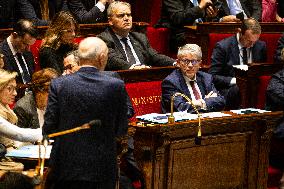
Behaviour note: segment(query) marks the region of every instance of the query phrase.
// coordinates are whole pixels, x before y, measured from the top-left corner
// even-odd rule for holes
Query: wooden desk
[[[134,124],[131,125],[137,129],[134,137],[135,145],[135,157],[138,163],[145,170],[146,189],[184,189],[188,188],[201,189],[218,189],[239,188],[254,189],[266,188],[267,181],[268,159],[269,146],[273,128],[274,128],[279,118],[283,116],[283,112],[273,112],[269,113],[244,115],[238,115],[234,114],[230,117],[214,118],[202,120],[202,127],[203,135],[201,145],[195,145],[194,138],[197,134],[197,120],[161,126],[145,127],[139,127]]]
[[[107,23],[99,23],[95,24],[80,24],[80,30],[77,36],[78,37],[85,37],[94,36],[104,31],[109,24]],[[144,22],[133,22],[133,30],[135,31],[139,31],[144,32],[146,28],[149,24]],[[10,35],[13,29],[12,28],[8,28],[6,29],[0,29],[0,42],[2,41]],[[39,34],[38,39],[42,39],[44,36],[48,27],[49,26],[38,26]]]
[[[187,30],[186,35],[187,41],[191,43],[195,43],[201,46],[203,57],[203,62],[206,63],[207,61],[208,48],[209,40],[209,33],[236,33],[238,28],[240,27],[240,23],[229,23],[209,22],[205,22],[203,23],[197,23],[197,25],[193,27],[194,26],[184,26]],[[283,33],[284,29],[284,23],[272,22],[262,22],[264,23],[260,23],[262,29],[262,33]]]
[[[284,64],[259,63],[257,64],[255,63],[250,65],[248,71],[246,71],[234,68],[237,81],[237,85],[239,86],[242,101],[241,102],[241,106],[244,108],[252,107],[256,107],[257,101],[257,96],[259,84],[259,77],[265,75],[271,76],[272,75],[283,68]]]
[[[147,69],[140,69],[124,70],[116,71],[125,82],[126,83],[131,83],[147,81],[153,81],[162,80],[168,76],[171,72],[172,72],[177,68],[173,66],[170,66],[166,67],[155,67]]]

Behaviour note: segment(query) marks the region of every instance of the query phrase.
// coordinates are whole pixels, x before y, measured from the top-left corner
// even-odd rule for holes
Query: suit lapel
[[[127,56],[126,58],[125,52],[121,43],[120,42],[120,41],[113,31],[110,29],[108,29],[111,36],[113,38],[114,44],[121,53],[124,58],[125,61],[127,61]]]
[[[231,54],[232,52],[231,57],[232,65],[239,65],[240,63],[240,59],[239,55],[240,53],[237,40],[236,35],[234,36],[233,37],[231,44],[231,50],[232,48]]]
[[[205,85],[203,76],[198,73],[200,72],[197,72],[196,76],[197,84],[201,93],[202,98],[205,97],[206,93],[206,92],[205,89],[206,91],[206,86]]]
[[[183,75],[181,71],[180,70],[176,70],[176,76],[177,74],[176,79],[177,77],[178,81],[177,83],[179,84],[178,88],[181,90],[179,91],[184,91],[185,95],[188,96],[191,100],[191,96],[187,85]]]
[[[4,68],[10,70],[17,71],[15,72],[20,73],[19,69],[17,65],[14,57],[10,48],[8,44],[7,39],[5,39],[5,41],[3,43],[3,49],[2,49],[4,53],[5,55],[6,53],[6,59],[8,60],[4,62],[8,62],[8,66],[6,63],[6,67],[4,64]],[[18,75],[18,78],[22,77]]]
[[[138,58],[141,63],[144,62],[143,60],[143,56],[142,53],[143,51],[144,53],[143,48],[141,48],[141,46],[131,34],[130,32],[129,36],[131,43]]]

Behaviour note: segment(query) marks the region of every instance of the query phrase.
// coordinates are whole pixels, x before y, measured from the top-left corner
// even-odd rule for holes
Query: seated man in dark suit
[[[213,17],[217,15],[217,9],[213,8],[211,0],[201,0],[198,4],[198,0],[163,0],[162,4],[161,17],[158,24],[160,26],[167,27],[171,29],[170,48],[174,50],[181,46],[185,45],[187,42],[185,36],[186,29],[183,27],[186,25],[193,25],[197,23],[197,22],[201,22],[206,21],[206,18]]]
[[[266,93],[266,109],[272,111],[284,111],[284,69],[282,69],[282,70],[273,75],[268,86]],[[279,124],[275,130],[272,138],[271,145],[270,155],[269,157],[270,165],[279,168],[283,171],[283,174],[280,183],[280,189],[284,189],[284,161],[283,163],[284,155],[284,149],[283,151],[284,143],[284,116],[279,120]],[[284,50],[282,50],[282,54],[281,56],[284,60]]]
[[[37,30],[35,26],[31,21],[22,19],[17,22],[14,26],[13,31],[8,38],[3,41],[0,45],[0,51],[4,56],[4,65],[3,69],[11,71],[14,71],[18,73],[17,79],[17,83],[23,83],[25,84],[31,82],[31,76],[34,71],[34,59],[33,55],[29,50],[30,46],[35,43],[37,34]]]
[[[198,45],[194,44],[187,44],[184,46],[179,48],[177,56],[177,61],[176,65],[180,68],[174,71],[162,81],[162,112],[170,112],[171,96],[178,92],[184,94],[189,97],[196,108],[200,111],[220,111],[224,109],[225,103],[224,97],[220,95],[218,91],[214,88],[213,79],[211,75],[200,71],[198,71],[202,60],[202,54],[201,49]],[[183,98],[178,96],[174,101],[174,111],[183,111],[194,112],[192,105]]]
[[[37,26],[49,25],[49,20],[52,20],[53,16],[58,12],[62,10],[68,11],[65,1],[61,0],[48,0],[44,1],[34,0],[18,0],[16,6],[16,11],[18,19],[30,19],[34,21]]]
[[[282,56],[281,52],[283,51],[284,47],[284,34],[283,34],[278,41],[275,56],[274,54],[274,59],[275,63],[283,63],[284,61],[284,56]]]
[[[214,81],[215,86],[226,99],[226,109],[235,109],[239,108],[240,102],[239,94],[239,90],[236,84],[236,80],[233,65],[245,65],[251,63],[261,63],[266,62],[267,58],[266,46],[265,42],[259,40],[261,32],[261,27],[257,20],[253,19],[244,19],[241,25],[241,28],[237,34],[231,37],[229,37],[218,42],[213,50],[211,61],[211,66],[208,72],[213,75]]]
[[[105,11],[107,4],[113,2],[113,0],[68,0],[67,2],[68,8],[78,21],[80,23],[95,23],[102,22],[106,21],[105,15]]]
[[[16,20],[16,11],[15,7],[16,7],[17,0],[1,0],[0,3],[0,28],[7,28],[12,27],[13,24]]]
[[[151,66],[172,66],[175,60],[164,55],[160,54],[151,47],[146,36],[144,34],[135,32],[129,32],[132,28],[132,23],[131,8],[130,4],[125,2],[116,1],[111,3],[107,11],[110,28],[108,28],[102,33],[98,36],[106,42],[108,46],[109,50],[109,57],[107,65],[105,70],[115,70],[136,69],[145,68]]]

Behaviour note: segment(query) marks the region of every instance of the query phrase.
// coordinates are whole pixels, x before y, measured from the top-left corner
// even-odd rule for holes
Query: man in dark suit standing
[[[218,91],[214,88],[213,79],[211,75],[204,72],[198,71],[202,60],[202,54],[201,49],[198,45],[194,44],[187,44],[184,46],[179,48],[177,56],[177,61],[176,66],[180,68],[174,71],[162,81],[162,111],[165,113],[170,112],[171,96],[178,92],[184,94],[189,97],[198,110],[204,112],[219,111],[223,110],[225,103],[224,97],[220,95]],[[194,112],[193,106],[182,97],[179,96],[174,99],[174,111],[183,111]]]
[[[106,42],[109,49],[109,58],[107,63],[106,70],[115,70],[136,69],[147,68],[151,66],[172,66],[175,60],[164,55],[160,54],[151,47],[146,36],[144,34],[136,32],[129,32],[132,28],[132,23],[131,8],[130,4],[125,2],[116,1],[111,3],[107,11],[110,28],[98,35],[98,36]]]
[[[49,134],[55,132],[73,128],[89,122],[92,120],[100,120],[102,125],[96,125],[92,129],[66,135],[55,139],[50,158],[50,166],[52,170],[50,178],[55,184],[54,188],[75,188],[94,189],[99,188],[110,189],[114,189],[117,175],[116,158],[116,138],[126,135],[127,131],[127,107],[126,103],[127,95],[123,81],[107,75],[103,73],[107,60],[108,49],[105,43],[101,39],[94,37],[83,39],[79,46],[78,54],[82,67],[75,73],[58,78],[52,81],[50,89],[47,109],[45,115],[45,122],[43,128],[44,134]]]
[[[34,71],[34,58],[32,54],[29,50],[30,46],[35,43],[37,34],[37,30],[35,25],[31,21],[22,19],[17,22],[14,26],[13,31],[8,38],[3,41],[0,45],[0,51],[4,56],[4,65],[3,69],[11,71],[14,71],[18,73],[17,79],[17,83],[23,83],[25,84],[31,82],[31,76]]]
[[[240,102],[239,94],[239,90],[236,84],[236,80],[233,65],[246,65],[252,63],[262,63],[267,61],[267,55],[266,46],[265,42],[259,40],[261,32],[261,27],[258,21],[252,18],[243,20],[241,28],[237,34],[231,37],[225,39],[218,42],[213,50],[211,61],[211,66],[208,72],[213,75],[214,79],[214,83],[216,87],[225,98],[226,100],[226,105],[227,109],[235,109],[239,108]]]

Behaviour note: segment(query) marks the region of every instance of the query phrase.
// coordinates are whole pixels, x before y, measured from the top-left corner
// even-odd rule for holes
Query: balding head
[[[103,42],[100,38],[94,37],[89,37],[87,38],[86,38],[80,42],[78,50],[78,55],[80,63],[80,65],[91,65],[96,67],[101,70],[104,70],[105,67],[107,62],[108,54],[108,49],[104,41]]]

